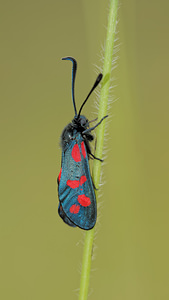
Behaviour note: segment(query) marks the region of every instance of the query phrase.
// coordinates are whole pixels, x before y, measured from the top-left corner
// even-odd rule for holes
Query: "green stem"
[[[108,100],[111,72],[113,52],[117,19],[118,0],[110,0],[110,5],[108,21],[107,33],[105,51],[104,55],[103,76],[103,80],[101,88],[100,99],[99,104],[98,121],[107,114]],[[82,266],[81,279],[79,296],[79,300],[86,300],[88,296],[88,289],[89,285],[91,264],[94,234],[94,228],[86,232],[83,255]],[[102,158],[104,137],[105,127],[105,121],[103,121],[101,125],[97,127],[96,133],[97,141],[97,145],[95,155],[97,157]],[[99,186],[101,169],[101,164],[98,160],[94,160],[93,165],[93,170],[92,175],[95,186],[97,187]],[[98,193],[96,189],[96,201],[98,197]]]

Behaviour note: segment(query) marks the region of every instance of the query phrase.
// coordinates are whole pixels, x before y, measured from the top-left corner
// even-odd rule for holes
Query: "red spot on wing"
[[[73,189],[77,188],[78,186],[79,188],[79,181],[75,180],[67,180],[67,185]]]
[[[83,140],[81,144],[82,154],[85,159],[86,157],[86,151],[84,143],[84,142]]]
[[[59,184],[61,177],[62,169],[61,167],[58,178],[58,182]]]
[[[90,205],[91,203],[90,198],[86,196],[83,194],[78,196],[78,201],[82,206],[86,207]]]
[[[66,183],[70,188],[74,189],[78,187],[79,187],[79,183],[81,186],[85,181],[86,183],[87,179],[85,175],[83,175],[82,177],[81,175],[80,181],[76,180],[67,180],[67,183]]]
[[[83,175],[82,177],[81,175],[80,181],[80,185],[82,185],[85,181],[86,183],[87,179],[85,175]]]
[[[80,208],[80,206],[75,204],[74,204],[69,208],[71,209],[69,209],[71,213],[76,214],[79,212]]]
[[[79,148],[78,144],[75,144],[73,147],[71,154],[73,159],[77,162],[81,161],[80,149]]]

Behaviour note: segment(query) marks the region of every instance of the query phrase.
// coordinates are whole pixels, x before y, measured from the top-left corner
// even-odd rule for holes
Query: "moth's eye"
[[[85,126],[88,122],[89,121],[85,118],[82,118],[81,121],[81,126]]]

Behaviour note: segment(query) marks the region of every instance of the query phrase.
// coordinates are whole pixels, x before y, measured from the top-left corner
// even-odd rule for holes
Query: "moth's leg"
[[[103,160],[99,158],[97,158],[93,153],[92,155],[91,150],[88,142],[85,143],[87,150],[87,152],[90,158],[91,157],[93,159],[99,160],[99,161],[103,162]]]
[[[88,123],[91,123],[97,120],[99,118],[95,118],[95,119],[89,121]]]
[[[99,158],[97,158],[94,154],[90,153],[89,153],[93,158],[100,161],[101,162],[103,162],[103,160]]]
[[[98,190],[95,185],[93,181],[93,178],[92,180],[93,188],[96,190]]]
[[[93,127],[87,129],[82,132],[82,134],[85,134],[90,132],[96,128],[97,126],[101,124],[104,119],[108,117],[108,115],[105,116]]]

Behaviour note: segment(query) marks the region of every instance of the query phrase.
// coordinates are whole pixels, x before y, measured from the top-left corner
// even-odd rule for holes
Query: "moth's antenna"
[[[89,97],[94,90],[100,82],[102,79],[103,75],[100,73],[97,77],[97,78],[93,86],[88,95],[82,104],[79,111],[77,118],[79,118],[80,115],[83,107],[87,101]]]
[[[62,58],[62,60],[68,60],[72,61],[73,64],[72,69],[72,97],[73,103],[75,114],[76,117],[77,115],[77,111],[75,101],[74,89],[75,87],[75,80],[77,67],[77,63],[75,59],[72,57],[64,57],[66,58]]]

